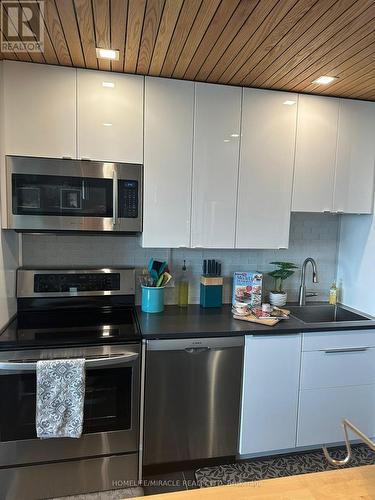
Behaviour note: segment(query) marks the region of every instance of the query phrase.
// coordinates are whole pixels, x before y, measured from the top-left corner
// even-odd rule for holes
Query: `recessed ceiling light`
[[[110,123],[103,123],[103,126],[108,127],[110,127],[114,124]]]
[[[239,134],[238,133],[234,133],[229,136],[235,138],[239,137]]]
[[[225,144],[226,143],[230,142],[230,140],[228,139],[224,139]]]
[[[326,85],[333,82],[333,81],[337,80],[337,77],[323,75],[312,82],[313,83],[321,85]]]
[[[282,103],[285,105],[292,105],[296,104],[296,101],[291,100],[287,100]]]
[[[96,55],[98,59],[102,59],[119,60],[119,51],[117,50],[110,49],[96,48]]]
[[[113,82],[103,81],[102,84],[103,87],[110,88],[114,88],[115,86],[115,84]]]

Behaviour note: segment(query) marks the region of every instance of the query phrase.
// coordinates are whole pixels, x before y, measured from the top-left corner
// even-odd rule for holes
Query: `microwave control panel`
[[[139,202],[138,193],[138,181],[134,180],[119,180],[119,218],[138,218],[138,206]]]

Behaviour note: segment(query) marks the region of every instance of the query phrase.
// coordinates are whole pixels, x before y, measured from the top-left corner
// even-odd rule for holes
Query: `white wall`
[[[18,234],[13,231],[5,231],[0,229],[0,329],[7,324],[9,320],[16,312],[15,286],[16,280],[16,270],[18,266]],[[0,121],[0,184],[3,184],[5,177],[4,156],[2,147],[3,141],[3,123]],[[0,110],[3,105],[2,64],[0,61]],[[4,201],[2,198],[1,203],[1,210],[4,210]]]
[[[288,260],[300,265],[307,256],[315,258],[318,265],[320,283],[315,285],[311,282],[311,269],[308,269],[306,282],[308,290],[316,290],[319,295],[315,300],[327,300],[331,283],[336,278],[338,225],[338,217],[328,214],[314,214],[292,213],[289,250],[210,250],[188,249],[143,249],[140,245],[140,239],[135,237],[99,235],[95,236],[75,235],[27,234],[23,235],[23,262],[25,266],[35,267],[42,266],[135,266],[139,273],[151,257],[168,260],[173,275],[178,276],[184,259],[186,259],[190,277],[190,303],[199,303],[199,278],[202,271],[202,260],[210,258],[221,261],[225,279],[224,292],[224,302],[231,302],[232,276],[234,271],[258,270],[264,272],[274,269],[269,263],[276,260]],[[291,300],[297,300],[300,275],[298,270],[295,275],[285,283]],[[167,289],[166,303],[176,303],[176,288]],[[268,277],[264,287],[270,289],[272,283]],[[139,302],[139,286],[137,299]]]
[[[340,225],[339,240],[338,270],[337,274],[340,291],[340,301],[345,304],[359,310],[375,316],[375,293],[374,289],[375,279],[375,216],[359,216],[353,215],[351,216],[342,216]]]

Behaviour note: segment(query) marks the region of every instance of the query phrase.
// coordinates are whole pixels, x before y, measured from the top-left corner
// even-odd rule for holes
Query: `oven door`
[[[4,227],[24,231],[32,230],[97,231],[121,231],[136,232],[142,229],[141,199],[142,169],[140,165],[126,164],[118,164],[110,162],[84,161],[61,159],[37,158],[6,156],[6,169],[7,177],[6,186],[7,216]]]
[[[139,430],[139,414],[140,344],[130,344],[125,346],[105,346],[81,348],[30,350],[7,352],[0,352],[0,466],[8,466],[114,454],[138,452]],[[84,411],[83,434],[79,439],[62,438],[41,440],[36,437],[35,415],[36,411],[36,362],[41,359],[60,359],[82,357],[86,359],[86,381]]]

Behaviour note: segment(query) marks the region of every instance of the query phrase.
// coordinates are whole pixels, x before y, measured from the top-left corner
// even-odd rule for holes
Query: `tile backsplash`
[[[309,268],[306,277],[307,290],[315,290],[319,295],[312,300],[327,300],[330,285],[336,278],[338,231],[339,217],[328,214],[293,213],[291,218],[290,239],[289,249],[283,250],[212,250],[190,249],[142,249],[140,237],[130,236],[44,234],[23,234],[22,242],[23,265],[29,267],[97,266],[101,267],[118,266],[135,266],[138,274],[146,266],[150,257],[168,261],[176,283],[184,258],[188,269],[190,282],[189,299],[190,303],[199,303],[199,280],[202,269],[202,261],[209,258],[221,261],[224,279],[224,302],[231,302],[232,276],[234,271],[258,271],[266,273],[274,268],[269,263],[276,260],[285,260],[293,262],[300,266],[307,256],[311,256],[317,261],[319,276],[319,283],[313,285]],[[293,301],[297,299],[300,277],[300,269],[286,281],[285,287],[288,292],[288,298]],[[171,287],[166,290],[166,302],[170,304],[177,303],[177,287]],[[266,275],[264,283],[264,290],[271,290],[273,281]],[[139,303],[140,295],[139,285],[137,291],[137,302]]]

